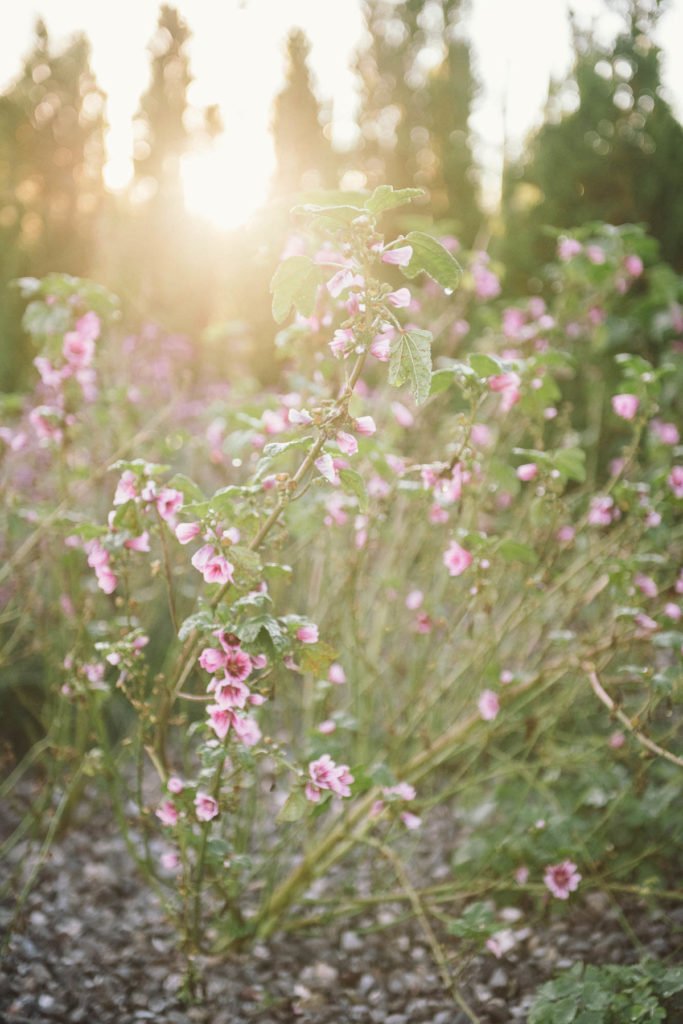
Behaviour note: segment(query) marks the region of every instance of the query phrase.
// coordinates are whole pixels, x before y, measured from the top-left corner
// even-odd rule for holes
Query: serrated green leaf
[[[235,565],[236,568],[249,578],[256,578],[260,575],[262,568],[260,557],[256,552],[247,547],[240,545],[232,545],[228,552],[228,560]]]
[[[368,497],[367,492],[363,478],[357,471],[350,469],[341,469],[339,474],[341,485],[344,491],[349,494],[355,495],[358,501],[359,511],[364,514],[368,509]]]
[[[378,216],[387,211],[410,203],[414,199],[420,197],[425,194],[423,189],[407,188],[395,190],[391,185],[381,185],[374,190],[372,194],[365,202],[365,206],[373,215]]]
[[[271,282],[272,304],[272,313],[276,323],[282,323],[288,316],[292,307],[304,316],[309,316],[313,313],[318,285],[320,281],[320,269],[306,256],[301,255],[288,258],[280,264]]]
[[[431,386],[432,370],[431,350],[432,336],[430,332],[415,329],[401,333],[392,343],[389,368],[389,383],[397,388],[407,383],[418,405],[423,403],[429,396]]]
[[[423,271],[445,289],[452,290],[457,287],[462,273],[461,267],[453,256],[438,240],[423,232],[413,231],[407,235],[402,244],[409,245],[413,248],[412,258],[407,266],[401,269],[404,275],[409,278],[413,278]]]
[[[195,630],[207,631],[213,627],[213,618],[211,614],[208,610],[204,609],[194,613],[185,619],[181,625],[178,634],[178,638],[182,641],[186,640]]]

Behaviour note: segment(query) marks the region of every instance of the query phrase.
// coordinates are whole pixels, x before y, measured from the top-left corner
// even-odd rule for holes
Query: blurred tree
[[[272,127],[277,165],[273,183],[273,193],[288,196],[302,189],[330,188],[335,182],[336,173],[334,153],[326,134],[320,105],[313,90],[308,64],[310,44],[303,30],[295,29],[290,32],[287,42],[287,65],[285,86],[275,100]]]
[[[659,240],[664,258],[683,269],[683,191],[680,184],[683,161],[683,130],[661,92],[660,51],[653,40],[653,31],[666,5],[666,0],[612,0],[610,7],[620,12],[624,20],[624,29],[612,46],[600,46],[590,33],[581,32],[574,26],[575,65],[568,79],[551,87],[544,124],[532,139],[525,155],[505,172],[503,208],[506,235],[502,254],[508,268],[507,286],[513,290],[523,286],[553,254],[554,242],[542,227],[571,228],[587,221],[604,220],[612,224],[641,223]]]
[[[469,46],[461,34],[461,23],[467,0],[406,0],[398,5],[390,0],[365,0],[365,18],[371,41],[358,58],[357,67],[361,82],[360,141],[356,158],[371,187],[385,181],[397,186],[420,186],[428,189],[430,210],[437,219],[452,219],[459,235],[469,245],[481,221],[468,121],[476,89],[471,66]]]
[[[35,41],[17,79],[0,98],[0,339],[0,385],[7,389],[18,387],[30,355],[19,326],[22,304],[8,284],[19,275],[40,275],[56,270],[84,276],[91,272],[103,197],[102,171],[103,163],[104,97],[91,72],[89,44],[83,35],[75,36],[61,53],[53,53],[44,22],[36,22]]]

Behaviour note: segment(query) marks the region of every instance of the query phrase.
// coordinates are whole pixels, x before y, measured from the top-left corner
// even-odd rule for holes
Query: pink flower
[[[391,352],[391,344],[393,339],[394,333],[393,329],[376,335],[371,344],[369,350],[371,355],[379,361],[384,362],[389,360]]]
[[[381,257],[382,262],[392,265],[403,267],[407,266],[410,262],[412,258],[413,252],[412,246],[407,245],[390,249],[386,249],[383,253]]]
[[[110,595],[116,588],[118,584],[118,577],[106,566],[96,570],[96,575],[98,586],[105,594]]]
[[[515,870],[514,875],[515,881],[520,885],[524,885],[527,883],[530,873],[528,867],[522,865]]]
[[[184,784],[181,778],[177,776],[170,776],[167,782],[167,787],[169,791],[174,794],[178,794],[182,792],[184,788]]]
[[[420,828],[423,820],[418,816],[408,811],[404,811],[400,813],[400,818],[407,829],[412,830],[416,830]]]
[[[474,284],[474,289],[476,297],[482,300],[492,299],[497,297],[501,291],[501,286],[496,274],[480,262],[476,262],[472,267],[472,273]]]
[[[249,689],[244,683],[238,680],[233,680],[226,676],[222,679],[215,679],[211,680],[207,688],[209,692],[213,690],[219,707],[223,710],[236,708],[240,709],[244,708],[249,697]]]
[[[614,504],[614,499],[608,496],[598,496],[591,499],[587,520],[590,525],[596,525],[603,526],[610,525],[617,516]]]
[[[216,554],[214,547],[210,544],[205,544],[195,552],[191,559],[191,563],[194,568],[201,572],[203,572],[205,566]]]
[[[206,671],[213,674],[223,668],[227,657],[226,653],[220,650],[212,648],[205,648],[201,653],[198,660],[201,667]]]
[[[635,395],[623,393],[613,396],[611,400],[612,407],[615,414],[626,420],[630,421],[634,419],[639,407],[639,400]]]
[[[93,340],[82,338],[77,332],[73,331],[65,333],[62,351],[62,353],[69,364],[72,368],[81,369],[86,368],[92,361],[95,349]]]
[[[191,522],[177,525],[175,529],[175,535],[180,544],[185,545],[189,543],[199,535],[201,531],[201,524],[198,522]]]
[[[663,422],[657,419],[653,419],[650,424],[650,428],[663,444],[674,446],[678,444],[680,439],[680,434],[678,429],[674,423]]]
[[[606,257],[604,250],[599,246],[594,244],[586,247],[586,254],[591,262],[596,265],[601,265],[605,263]]]
[[[495,957],[499,959],[514,947],[516,943],[515,933],[510,929],[504,929],[495,933],[486,940],[485,946]]]
[[[411,293],[407,287],[404,287],[389,293],[386,297],[386,301],[395,308],[405,308],[409,306],[411,301]]]
[[[576,890],[582,877],[574,863],[568,860],[559,864],[548,866],[545,871],[544,882],[550,891],[556,898],[564,900],[568,899],[570,893]]]
[[[516,474],[519,480],[526,482],[533,480],[538,474],[538,468],[535,464],[531,463],[529,464],[523,464],[518,467],[516,471]]]
[[[483,720],[487,721],[491,721],[495,719],[499,713],[500,707],[499,699],[495,692],[485,689],[481,694],[478,701],[478,710]]]
[[[362,436],[368,437],[374,435],[376,431],[376,425],[372,416],[367,415],[356,418],[354,422],[355,431]]]
[[[358,450],[358,442],[354,436],[344,431],[339,431],[336,436],[336,441],[341,451],[348,456],[352,456],[356,454]]]
[[[207,713],[209,717],[209,725],[220,740],[225,738],[234,722],[236,716],[231,708],[217,705],[207,705]]]
[[[676,498],[681,500],[683,497],[683,466],[674,466],[667,478],[668,485]]]
[[[93,342],[97,341],[100,335],[101,327],[101,321],[96,313],[89,311],[80,318],[76,323],[75,328],[76,332],[82,339]]]
[[[491,376],[488,380],[488,386],[494,392],[501,394],[501,409],[504,413],[508,411],[521,399],[521,379],[514,371]]]
[[[337,298],[342,292],[350,287],[354,281],[354,277],[353,273],[350,269],[346,268],[340,270],[328,281],[326,286],[329,293],[333,298]]]
[[[203,567],[202,572],[205,582],[210,583],[216,583],[224,585],[233,580],[234,567],[224,556],[216,556],[208,560]]]
[[[333,663],[328,670],[328,679],[332,684],[341,685],[346,683],[346,676],[343,667],[337,663]]]
[[[166,850],[159,856],[160,863],[163,869],[169,871],[175,871],[180,865],[180,858],[176,851],[170,850]]]
[[[406,597],[405,602],[406,608],[413,611],[419,609],[423,603],[424,595],[422,591],[418,589],[415,589],[410,591]]]
[[[329,347],[335,358],[346,357],[350,352],[354,342],[354,336],[352,330],[348,328],[340,328],[335,331],[332,339],[329,343]]]
[[[140,536],[126,540],[124,543],[124,547],[139,553],[146,553],[150,552],[149,535],[148,531],[144,531]]]
[[[459,545],[457,541],[453,540],[444,554],[443,559],[444,564],[448,570],[450,576],[459,576],[470,566],[473,560],[472,554]]]
[[[234,723],[234,731],[239,740],[246,746],[254,746],[261,738],[261,732],[258,725],[255,720],[247,716],[241,717],[236,716]]]
[[[335,466],[331,455],[327,453],[315,460],[315,466],[323,477],[334,486],[338,485],[340,481],[339,475]]]
[[[251,674],[252,668],[252,662],[250,656],[239,647],[232,647],[227,650],[224,663],[226,674],[232,681],[243,682]]]
[[[625,742],[625,737],[622,731],[614,731],[610,736],[608,742],[609,747],[613,749],[619,749],[624,746]]]
[[[313,422],[312,417],[308,411],[304,409],[298,410],[291,407],[288,411],[288,422],[294,425],[308,425]]]
[[[298,628],[296,632],[296,637],[301,643],[312,644],[317,643],[319,639],[318,626],[313,624],[308,624]]]
[[[566,262],[570,260],[582,251],[582,244],[575,239],[563,237],[558,242],[558,256],[561,261]]]
[[[663,612],[665,616],[675,622],[680,621],[683,616],[683,612],[679,606],[673,602],[667,602],[664,607]]]
[[[354,780],[347,765],[337,765],[328,754],[323,754],[320,758],[309,763],[309,771],[310,781],[306,783],[305,792],[307,799],[313,802],[319,802],[322,790],[328,790],[341,797],[347,797],[351,795],[350,785]]]
[[[171,488],[164,488],[159,494],[156,499],[157,508],[162,519],[174,525],[175,514],[182,506],[184,499],[182,493]]]
[[[117,485],[113,501],[114,506],[118,506],[136,498],[138,493],[136,476],[132,471],[126,470],[123,473]]]
[[[196,810],[196,815],[199,821],[208,822],[218,815],[219,810],[217,801],[212,797],[200,791],[198,791],[194,802]]]
[[[634,583],[638,588],[646,597],[653,598],[657,596],[658,592],[658,588],[656,582],[650,577],[640,573],[637,573],[634,577]]]
[[[176,825],[179,817],[178,811],[172,801],[164,801],[155,812],[160,821],[166,826],[171,827]]]
[[[318,727],[318,731],[323,735],[331,734],[336,731],[337,726],[334,720],[328,719],[321,723]]]
[[[411,784],[404,782],[400,782],[392,787],[385,787],[383,790],[383,794],[386,798],[394,796],[406,801],[411,801],[415,799],[416,795],[416,790]]]
[[[405,405],[397,401],[391,402],[391,409],[397,423],[403,428],[408,429],[413,426],[414,422],[413,414],[410,411]]]
[[[638,256],[634,254],[629,254],[624,260],[624,268],[631,277],[638,277],[643,273],[644,265],[642,259]]]

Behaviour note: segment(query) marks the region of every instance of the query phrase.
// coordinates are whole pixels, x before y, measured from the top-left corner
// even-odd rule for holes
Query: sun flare
[[[221,138],[209,151],[188,155],[182,160],[181,177],[186,206],[189,212],[225,231],[244,224],[267,198],[272,167],[272,154],[266,137],[262,140],[254,140],[254,145],[248,148],[242,142],[238,147]]]

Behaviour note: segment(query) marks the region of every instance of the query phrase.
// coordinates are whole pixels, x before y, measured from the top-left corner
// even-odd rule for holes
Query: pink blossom
[[[307,624],[298,628],[296,632],[296,637],[300,642],[308,644],[314,644],[318,642],[319,638],[318,626],[314,624]]]
[[[171,488],[164,488],[159,494],[156,499],[157,508],[162,519],[163,519],[173,526],[175,525],[175,514],[182,506],[184,498],[182,493]]]
[[[94,342],[98,340],[101,330],[101,322],[97,314],[92,311],[90,311],[80,317],[75,326],[76,333],[84,340]]]
[[[625,743],[625,737],[622,731],[614,731],[610,736],[608,742],[609,747],[613,749],[619,749],[623,747]]]
[[[642,259],[638,256],[634,254],[630,254],[624,258],[624,268],[630,276],[635,278],[640,276],[643,272],[644,266]]]
[[[242,682],[251,674],[252,668],[252,661],[249,655],[239,647],[231,647],[227,652],[225,658],[225,668],[226,674],[231,680]]]
[[[207,564],[216,554],[215,549],[212,544],[205,544],[195,552],[191,559],[191,563],[194,568],[203,573],[204,568]]]
[[[424,595],[422,591],[418,589],[415,589],[410,591],[406,597],[405,602],[406,608],[413,611],[419,609],[423,603]]]
[[[577,867],[573,862],[567,860],[559,864],[548,866],[545,871],[544,882],[550,891],[556,898],[564,900],[568,899],[570,893],[576,890],[582,877],[578,872]]]
[[[612,407],[615,414],[626,420],[630,421],[634,419],[639,407],[639,399],[634,395],[625,393],[613,396],[611,400]]]
[[[507,307],[503,312],[502,320],[503,332],[506,338],[516,340],[521,339],[526,319],[523,311],[515,307]]]
[[[416,795],[416,790],[411,784],[404,782],[400,782],[392,787],[385,787],[383,790],[383,795],[387,798],[395,796],[402,800],[411,801],[415,799]]]
[[[59,424],[62,418],[62,410],[54,406],[43,405],[32,409],[29,414],[29,422],[35,431],[39,441],[60,443],[63,437],[63,432]]]
[[[341,685],[346,683],[346,676],[343,667],[337,663],[333,663],[328,670],[328,681],[337,685]]]
[[[182,523],[176,526],[175,531],[176,537],[180,544],[185,545],[189,543],[201,533],[201,524],[198,522],[191,522],[189,523]]]
[[[249,688],[242,682],[226,676],[222,679],[212,679],[207,687],[207,691],[214,691],[215,696],[218,706],[222,709],[244,708],[249,697]]]
[[[170,792],[174,794],[180,794],[184,789],[184,784],[181,778],[177,776],[170,776],[167,782],[167,787]]]
[[[113,504],[116,506],[123,504],[130,500],[135,500],[138,494],[136,476],[132,471],[127,470],[123,472],[117,486],[113,500]]]
[[[318,731],[323,735],[331,734],[336,731],[337,726],[334,720],[328,719],[321,723],[318,727]]]
[[[338,485],[340,481],[339,475],[332,458],[331,454],[327,453],[315,460],[315,465],[319,472],[328,482],[334,486]]]
[[[385,263],[397,266],[404,267],[408,265],[412,259],[413,251],[412,246],[406,245],[390,249],[386,249],[381,256],[381,260]]]
[[[225,652],[214,648],[205,648],[201,653],[198,660],[201,667],[206,671],[212,674],[224,667],[227,656]]]
[[[337,765],[328,754],[323,754],[320,758],[309,763],[309,771],[310,781],[306,783],[305,792],[307,799],[313,802],[319,802],[322,790],[328,790],[338,796],[347,797],[351,795],[350,785],[354,780],[347,765]]]
[[[391,344],[395,333],[392,328],[382,333],[377,334],[374,338],[369,348],[370,354],[380,362],[385,362],[389,360],[391,352]]]
[[[663,612],[666,617],[676,622],[680,621],[683,616],[683,612],[679,606],[673,602],[667,602],[664,607]]]
[[[328,282],[326,286],[329,293],[333,298],[337,298],[342,292],[350,287],[354,281],[354,276],[352,271],[347,267],[336,272]]]
[[[180,865],[180,858],[176,851],[170,850],[166,850],[159,856],[160,863],[163,869],[169,871],[175,871]]]
[[[461,575],[472,564],[473,556],[456,541],[452,540],[443,557],[444,566],[448,569],[449,575],[455,577]]]
[[[304,409],[298,410],[291,407],[288,411],[288,419],[291,424],[296,425],[308,425],[313,422],[312,417],[308,411]]]
[[[601,265],[605,263],[606,259],[605,251],[599,246],[594,244],[586,247],[586,254],[591,263],[597,265]]]
[[[634,577],[634,583],[638,588],[646,597],[653,598],[657,596],[658,592],[658,588],[656,582],[650,577],[641,573],[637,573]]]
[[[202,572],[205,582],[210,583],[217,583],[223,585],[233,581],[234,566],[223,556],[215,556],[207,561],[203,567]]]
[[[266,434],[275,434],[283,432],[287,427],[287,423],[282,412],[265,409],[261,418]]]
[[[162,824],[169,827],[175,826],[177,823],[179,815],[178,811],[172,801],[164,801],[155,812]]]
[[[508,685],[514,681],[514,673],[508,669],[505,669],[500,672],[499,680],[502,685]]]
[[[538,474],[538,468],[536,464],[531,463],[529,464],[523,464],[516,468],[516,474],[518,479],[524,482],[532,481]]]
[[[488,721],[494,720],[498,715],[500,708],[500,703],[497,694],[489,689],[485,689],[481,694],[478,700],[478,710],[483,720]]]
[[[654,619],[643,612],[640,612],[634,616],[634,621],[642,633],[646,635],[657,630],[659,628],[658,624]]]
[[[130,550],[140,553],[148,553],[150,550],[149,535],[149,531],[145,531],[137,537],[131,538],[124,542],[124,547]]]
[[[575,239],[564,237],[559,239],[558,244],[558,256],[561,261],[566,262],[578,255],[582,250],[582,244]]]
[[[81,337],[77,331],[72,331],[65,334],[63,343],[62,352],[63,355],[71,367],[80,369],[89,366],[94,356],[95,347],[93,341],[89,339]]]
[[[207,705],[207,713],[209,717],[209,725],[220,740],[225,738],[234,722],[236,717],[234,711],[230,708],[218,705]]]
[[[683,466],[674,466],[667,478],[667,482],[672,492],[677,499],[683,499]]]
[[[491,376],[488,380],[488,386],[494,392],[501,394],[501,409],[504,413],[508,411],[521,399],[521,378],[513,371],[505,373]]]
[[[433,623],[429,615],[425,612],[421,612],[416,616],[415,623],[415,629],[420,634],[428,634],[432,632],[433,627]]]
[[[407,287],[403,287],[395,291],[389,293],[386,297],[386,301],[395,308],[406,308],[410,305],[411,299],[411,293]]]
[[[248,716],[240,717],[235,716],[234,731],[239,740],[246,746],[253,746],[260,740],[262,735],[259,727],[255,720]]]
[[[106,594],[109,595],[115,590],[118,584],[118,578],[112,570],[107,566],[96,569],[96,577],[99,588]]]
[[[375,422],[372,416],[367,415],[356,418],[354,422],[354,427],[357,433],[363,436],[369,437],[375,434],[376,430]]]
[[[522,865],[515,870],[514,875],[515,881],[520,885],[524,885],[527,883],[530,873],[528,867]]]
[[[418,816],[408,811],[401,811],[400,816],[401,820],[407,829],[412,830],[416,830],[420,828],[422,824],[422,819]]]
[[[485,300],[496,298],[501,293],[501,286],[498,278],[495,273],[482,263],[477,261],[472,267],[472,272],[475,294],[478,299]]]
[[[391,402],[391,409],[397,423],[403,428],[408,429],[414,425],[414,416],[404,404],[397,401]]]
[[[650,424],[650,428],[663,444],[674,446],[678,444],[680,439],[680,434],[678,429],[674,423],[667,423],[657,419],[653,419]]]
[[[342,329],[340,328],[335,331],[332,339],[329,343],[329,347],[335,358],[345,357],[349,354],[354,342],[354,336],[352,330],[348,328]]]
[[[587,520],[590,525],[604,526],[612,524],[613,519],[617,518],[614,500],[611,496],[598,496],[591,499]]]
[[[336,436],[336,442],[342,452],[348,456],[352,456],[356,454],[358,450],[358,442],[354,436],[344,431],[339,431]]]
[[[211,796],[199,791],[198,791],[194,802],[196,810],[196,815],[199,821],[208,822],[218,815],[219,810],[217,801]]]

